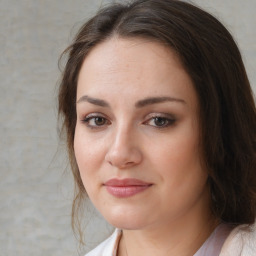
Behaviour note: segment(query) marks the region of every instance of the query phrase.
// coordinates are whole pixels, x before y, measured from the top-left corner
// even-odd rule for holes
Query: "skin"
[[[83,183],[90,198],[95,206],[109,223],[124,230],[119,249],[118,255],[193,255],[212,231],[215,226],[212,221],[209,204],[209,193],[207,185],[207,173],[202,164],[201,150],[199,144],[199,106],[197,97],[192,81],[174,52],[161,44],[140,39],[130,39],[112,38],[94,47],[85,59],[79,74],[77,93],[77,120],[74,143],[75,155]],[[152,184],[149,188],[138,194],[124,198],[119,198],[112,195],[106,189],[105,182],[113,178],[135,178]],[[159,100],[145,100],[153,97]]]

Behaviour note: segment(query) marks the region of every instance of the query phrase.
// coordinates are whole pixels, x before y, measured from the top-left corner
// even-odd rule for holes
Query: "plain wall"
[[[0,105],[1,112],[0,119],[1,134],[0,141],[0,256],[30,256],[51,255],[58,256],[79,255],[79,246],[71,230],[70,217],[73,188],[72,178],[69,171],[66,167],[68,163],[64,148],[63,142],[59,142],[57,131],[57,104],[56,95],[58,79],[60,75],[57,64],[60,54],[69,43],[80,25],[103,4],[112,1],[83,0],[0,0],[0,79],[1,96]],[[256,7],[256,0],[213,0],[209,1],[201,0],[193,1],[208,10],[216,16],[224,23],[234,36],[241,50],[252,86],[256,91],[256,37],[255,33],[256,17],[255,13]],[[81,255],[86,251],[92,248],[108,234],[110,229],[100,217],[92,217],[96,214],[92,207],[88,206],[86,237],[87,246],[80,251]]]

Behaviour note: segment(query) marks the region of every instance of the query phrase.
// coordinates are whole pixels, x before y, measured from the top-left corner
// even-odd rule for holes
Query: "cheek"
[[[89,197],[93,200],[93,199],[97,194],[96,192],[98,188],[96,185],[98,182],[97,178],[98,172],[95,170],[99,169],[99,163],[98,154],[95,154],[95,151],[97,151],[97,144],[93,143],[90,142],[79,130],[80,129],[76,129],[76,131],[74,141],[74,148],[76,160],[82,181],[85,189]]]
[[[186,189],[186,185],[188,189],[194,186],[204,186],[206,182],[207,177],[207,173],[202,166],[202,162],[201,151],[199,147],[199,138],[198,133],[196,127],[190,125],[179,130],[179,133],[175,133],[175,135],[171,136],[167,139],[161,143],[155,144],[159,147],[154,147],[151,153],[153,161],[155,166],[159,166],[158,170],[163,179],[168,181],[171,187],[175,187],[181,189]]]
[[[162,153],[159,157],[159,162],[162,166],[158,170],[161,177],[161,189],[164,196],[163,200],[165,200],[166,207],[166,211],[171,211],[176,216],[188,211],[194,205],[202,199],[208,201],[207,177],[208,175],[206,171],[201,164],[201,159],[199,149],[197,146],[197,141],[186,139],[184,143],[179,140],[180,143],[169,143],[169,151],[162,151]]]
[[[191,126],[186,126],[184,125],[183,129],[179,129],[177,132],[175,131],[171,134],[167,136],[162,138],[162,142],[158,137],[157,140],[152,142],[150,149],[151,151],[152,159],[156,159],[156,163],[161,163],[165,166],[169,166],[171,168],[175,169],[179,169],[183,167],[188,166],[192,167],[199,164],[201,157],[201,151],[199,147],[199,138],[197,130]]]
[[[92,140],[82,129],[78,127],[75,132],[74,145],[75,156],[82,180],[86,188],[87,185],[95,175],[100,166],[103,154],[103,152],[102,154],[103,149],[102,145],[96,140]]]

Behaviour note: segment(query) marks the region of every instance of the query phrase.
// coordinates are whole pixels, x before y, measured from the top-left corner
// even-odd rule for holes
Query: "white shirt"
[[[256,256],[256,229],[255,225],[248,228],[244,225],[239,226],[235,228],[230,232],[230,227],[224,224],[221,224],[215,229],[211,235],[199,249],[194,256]],[[107,239],[100,244],[94,249],[84,256],[116,256],[119,242],[122,234],[122,232],[120,229],[116,229],[112,235]]]

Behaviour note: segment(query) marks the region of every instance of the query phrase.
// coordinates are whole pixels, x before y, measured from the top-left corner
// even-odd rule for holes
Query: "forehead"
[[[193,87],[192,80],[184,69],[176,53],[171,49],[157,42],[154,42],[143,39],[132,39],[112,38],[94,47],[86,57],[80,71],[78,81],[78,95],[87,93],[105,96],[109,93],[112,95],[116,93],[128,96],[131,94],[145,97],[155,95],[159,95],[163,96],[171,93],[175,96],[183,96],[179,94],[189,93],[187,94],[195,93]]]

